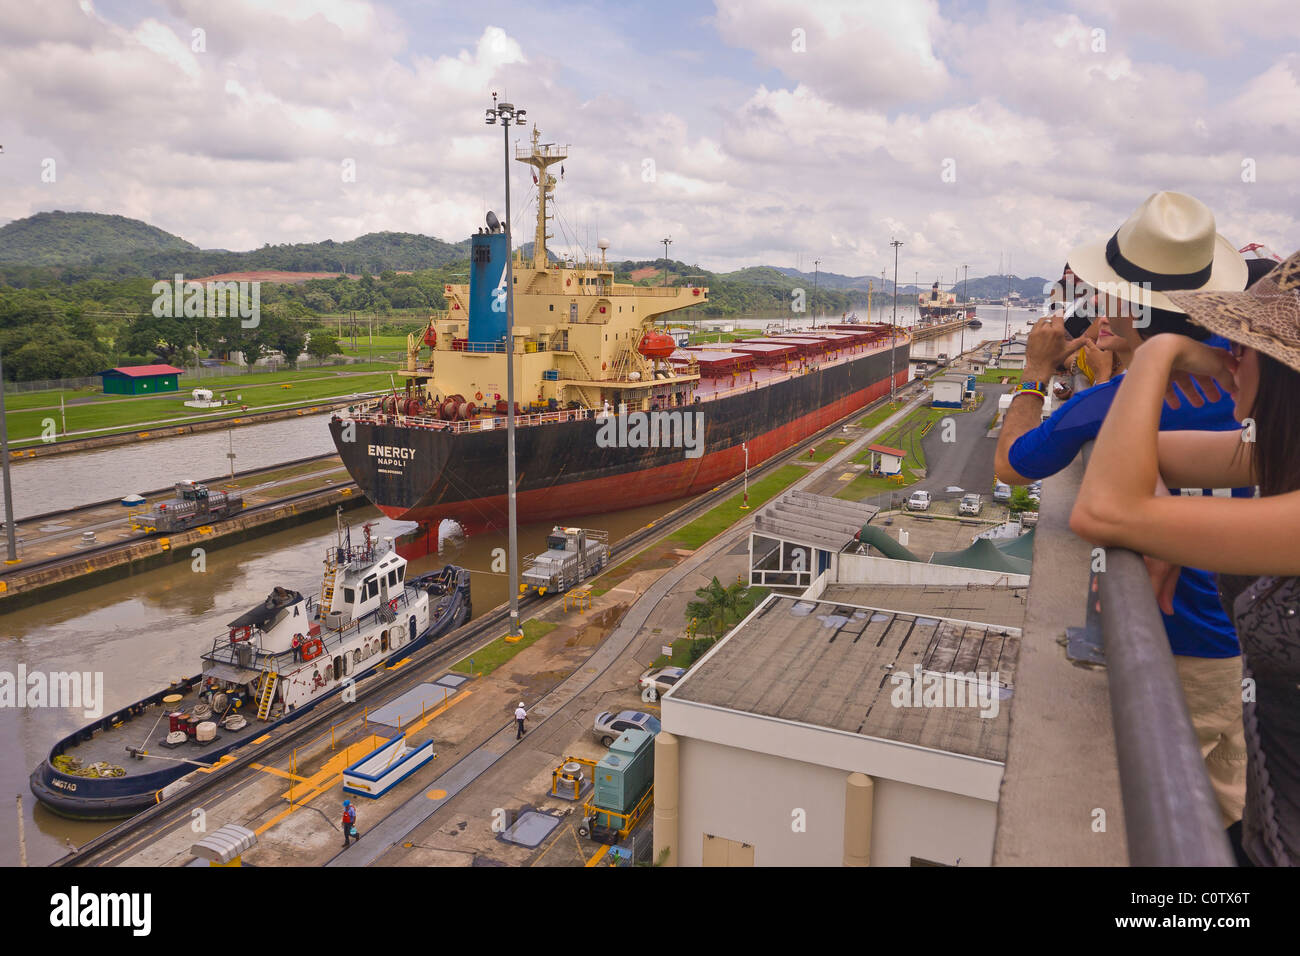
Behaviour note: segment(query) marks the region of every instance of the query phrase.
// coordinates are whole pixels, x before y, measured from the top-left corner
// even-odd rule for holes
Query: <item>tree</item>
[[[333,333],[320,329],[311,332],[306,351],[313,357],[323,362],[333,355],[338,354],[339,348],[337,338]]]

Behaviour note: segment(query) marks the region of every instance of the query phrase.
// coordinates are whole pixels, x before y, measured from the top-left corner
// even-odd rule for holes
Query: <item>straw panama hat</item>
[[[1131,303],[1178,312],[1184,311],[1164,293],[1174,290],[1241,291],[1247,286],[1248,274],[1247,265],[1232,243],[1216,233],[1214,215],[1202,202],[1185,194],[1166,191],[1152,194],[1110,238],[1079,246],[1067,256],[1074,274],[1083,282],[1108,294]]]
[[[1239,292],[1171,292],[1170,295],[1187,314],[1190,320],[1232,341],[1264,353],[1295,370],[1300,371],[1300,252],[1294,254],[1275,270],[1259,280],[1247,290]]]

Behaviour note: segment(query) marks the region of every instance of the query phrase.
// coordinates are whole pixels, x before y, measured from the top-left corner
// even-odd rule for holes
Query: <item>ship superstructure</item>
[[[709,289],[700,283],[654,286],[617,282],[602,239],[599,261],[552,261],[546,245],[557,180],[550,169],[568,157],[568,147],[544,143],[534,128],[528,146],[517,148],[515,159],[531,168],[537,184],[537,216],[531,256],[518,252],[507,271],[508,238],[493,214],[472,240],[469,283],[444,286],[448,309],[433,316],[422,334],[409,336],[403,388],[335,416],[329,426],[342,459],[369,499],[391,517],[428,523],[451,517],[468,530],[501,524],[506,519],[506,277],[513,272],[513,364],[515,373],[518,519],[522,522],[561,519],[663,501],[704,491],[766,459],[890,391],[891,368],[898,386],[907,383],[909,337],[884,325],[846,325],[795,336],[722,343],[717,348],[687,347],[654,326],[658,317],[708,301]]]

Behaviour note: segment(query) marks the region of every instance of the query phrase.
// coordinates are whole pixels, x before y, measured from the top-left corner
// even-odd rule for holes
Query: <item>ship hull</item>
[[[603,447],[612,427],[598,418],[517,428],[517,507],[519,522],[549,521],[674,500],[701,493],[743,472],[747,463],[752,468],[890,392],[891,352],[885,348],[845,363],[829,366],[762,387],[675,410],[703,417],[703,440],[695,447]],[[503,525],[507,519],[505,430],[456,432],[391,423],[334,420],[329,427],[343,461],[368,498],[390,517],[429,524],[449,517],[471,531]],[[909,344],[893,349],[894,381],[898,387],[907,383]],[[348,442],[345,428],[354,429]]]

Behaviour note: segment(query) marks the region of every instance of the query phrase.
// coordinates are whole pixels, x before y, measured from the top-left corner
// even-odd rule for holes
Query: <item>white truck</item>
[[[912,511],[923,511],[928,510],[932,499],[930,492],[918,490],[912,493],[907,500],[906,505],[907,510]]]
[[[982,507],[982,501],[980,495],[971,493],[963,496],[959,505],[959,514],[978,515]]]

